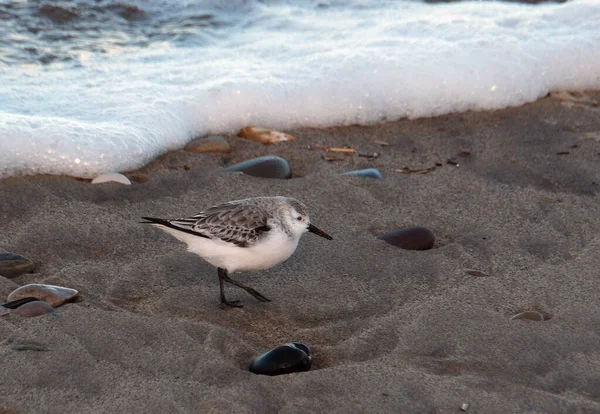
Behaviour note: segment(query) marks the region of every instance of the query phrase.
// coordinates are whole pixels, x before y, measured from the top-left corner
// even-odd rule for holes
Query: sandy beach
[[[113,183],[93,185],[87,180],[58,176],[8,178],[0,181],[0,248],[26,256],[36,263],[36,272],[9,279],[0,276],[0,300],[22,284],[45,283],[78,289],[80,300],[57,307],[57,316],[23,317],[11,314],[0,316],[0,413],[455,413],[468,403],[467,413],[600,413],[600,236],[600,106],[600,91],[547,97],[526,106],[489,112],[470,112],[430,118],[342,128],[289,130],[296,140],[269,146],[227,135],[233,151],[228,154],[198,154],[181,150],[168,153],[139,170],[124,173],[134,182],[129,186]],[[219,309],[217,270],[185,250],[185,245],[153,227],[139,224],[140,216],[183,217],[224,201],[262,195],[291,195],[307,204],[313,223],[333,236],[333,242],[307,233],[291,259],[269,270],[234,275],[273,300],[262,304],[238,288],[227,288],[228,297],[244,302],[243,309]],[[313,352],[313,368],[307,372],[270,377],[251,374],[247,366],[258,354],[291,341],[305,342]],[[219,171],[222,167],[263,155],[277,155],[290,161],[293,179],[269,179]],[[437,238],[433,250],[401,250],[376,238],[386,231],[413,226],[428,227]],[[362,168],[376,168],[385,176],[382,181],[340,174]],[[543,313],[545,321],[510,319],[526,309]],[[312,148],[316,145],[357,149],[351,156]],[[46,351],[16,350],[15,343],[45,346]]]

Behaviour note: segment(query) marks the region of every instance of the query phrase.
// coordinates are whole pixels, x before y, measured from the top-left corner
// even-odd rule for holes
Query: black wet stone
[[[5,277],[10,278],[16,277],[22,274],[30,273],[35,269],[35,264],[29,259],[21,255],[14,253],[0,250],[0,275]]]
[[[378,238],[392,245],[408,250],[427,250],[433,247],[435,240],[433,233],[429,229],[422,227],[411,227],[409,228],[404,228],[391,231],[378,236]]]
[[[384,179],[382,174],[378,169],[372,168],[367,168],[369,169],[364,169],[351,171],[343,173],[342,175],[351,175],[358,176],[364,178],[368,178],[373,179],[380,180]]]
[[[244,161],[225,168],[221,171],[228,172],[241,172],[248,175],[257,177],[266,178],[289,179],[292,174],[290,166],[286,160],[277,156],[264,156]]]
[[[310,370],[312,360],[310,350],[307,345],[299,342],[292,342],[292,343],[277,347],[261,355],[252,362],[249,367],[249,371],[255,374],[273,376],[298,372],[302,372]]]
[[[39,301],[40,299],[36,297],[25,297],[19,299],[3,303],[0,306],[10,309],[15,309],[27,303],[29,303],[35,301]]]

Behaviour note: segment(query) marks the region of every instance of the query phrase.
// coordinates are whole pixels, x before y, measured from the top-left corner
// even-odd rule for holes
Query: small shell
[[[535,321],[544,321],[545,319],[544,315],[539,312],[535,311],[525,311],[511,317],[511,320],[521,319],[525,319]]]
[[[275,144],[286,141],[291,141],[296,138],[282,132],[267,129],[258,127],[250,126],[246,127],[242,128],[238,134],[239,137],[255,141],[260,142],[265,145]]]
[[[131,185],[131,181],[127,177],[122,174],[118,173],[106,173],[101,175],[94,178],[91,182],[92,184],[96,184],[110,182],[115,182],[127,185]]]
[[[17,289],[10,294],[7,299],[9,301],[14,301],[18,299],[29,297],[34,297],[45,301],[55,308],[74,298],[78,295],[78,291],[74,289],[51,285],[39,284],[28,284]]]

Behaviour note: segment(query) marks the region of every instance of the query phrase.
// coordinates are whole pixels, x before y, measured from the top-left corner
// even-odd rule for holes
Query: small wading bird
[[[277,196],[275,197],[259,197],[227,202],[213,206],[200,213],[188,218],[172,219],[165,219],[149,217],[142,217],[148,223],[160,228],[186,244],[189,252],[194,253],[218,269],[221,307],[242,307],[240,300],[228,301],[224,294],[224,281],[243,289],[259,301],[266,302],[271,300],[255,290],[229,277],[229,273],[263,270],[281,263],[289,258],[294,252],[302,235],[306,232],[311,232],[332,241],[331,236],[310,223],[306,206],[298,200],[288,197]]]

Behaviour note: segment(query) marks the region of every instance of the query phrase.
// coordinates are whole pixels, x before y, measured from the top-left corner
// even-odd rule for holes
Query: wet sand
[[[98,184],[76,178],[40,176],[0,180],[0,248],[23,254],[36,262],[37,272],[10,279],[0,277],[0,298],[26,283],[46,283],[79,289],[81,300],[58,307],[58,317],[0,316],[0,413],[228,412],[450,413],[469,403],[468,413],[600,413],[600,277],[600,207],[597,196],[600,186],[600,92],[546,98],[526,106],[490,112],[473,112],[360,127],[290,130],[296,141],[269,146],[230,136],[231,154],[168,153],[141,170],[126,173],[134,185]],[[234,275],[272,300],[262,304],[238,288],[226,288],[229,299],[242,299],[244,309],[219,309],[217,271],[162,231],[139,223],[140,216],[175,217],[193,214],[218,202],[260,195],[293,195],[309,206],[312,222],[335,237],[332,242],[307,233],[289,261],[266,271]],[[271,377],[254,375],[246,369],[252,359],[275,346],[301,340],[313,349],[313,368],[308,372]],[[288,160],[294,175],[290,180],[267,179],[218,171],[221,167],[262,155],[278,155]],[[425,226],[437,236],[433,250],[403,251],[376,238],[382,232],[409,226]],[[384,180],[341,176],[341,172],[372,167],[381,170]],[[308,148],[315,145],[355,148],[358,154],[347,156]],[[510,320],[524,309],[544,313],[546,321]],[[50,350],[15,350],[15,344],[39,343]],[[466,269],[477,269],[485,274],[473,277]],[[342,161],[324,161],[323,155],[339,157]]]

